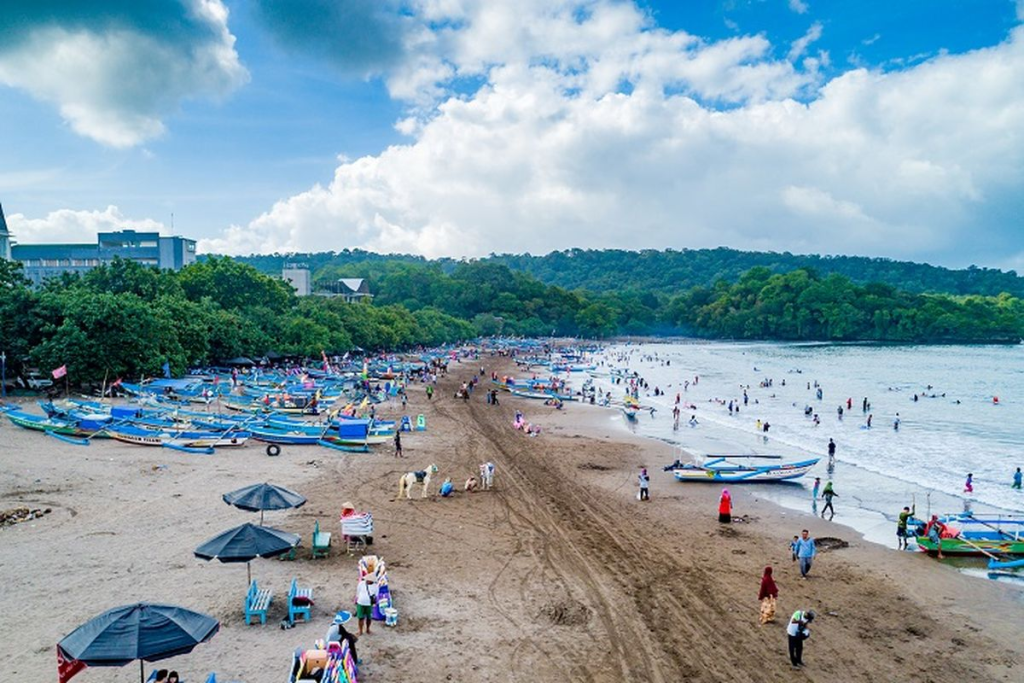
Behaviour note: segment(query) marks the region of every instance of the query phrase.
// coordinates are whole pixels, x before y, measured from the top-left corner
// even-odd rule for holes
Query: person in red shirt
[[[719,522],[724,523],[731,523],[732,502],[728,489],[723,489],[719,504]]]

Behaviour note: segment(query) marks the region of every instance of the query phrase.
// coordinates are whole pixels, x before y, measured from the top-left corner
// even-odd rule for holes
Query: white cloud
[[[803,14],[809,11],[809,7],[808,3],[803,0],[788,0],[788,4],[790,9],[795,12],[799,14]]]
[[[97,233],[127,229],[167,233],[166,226],[159,222],[151,219],[127,219],[116,206],[109,206],[104,210],[75,210],[65,209],[51,212],[44,218],[28,218],[19,213],[6,216],[7,223],[17,242],[22,244],[43,243],[95,243]]]
[[[814,22],[808,30],[803,36],[792,43],[791,48],[787,56],[790,61],[794,61],[806,52],[809,45],[821,38],[823,28],[821,22]]]
[[[188,0],[182,4],[166,2],[163,8],[181,14],[164,16],[140,3],[136,15],[105,17],[99,8],[95,17],[83,17],[74,5],[68,6],[67,16],[56,16],[40,7],[42,18],[6,28],[0,51],[0,84],[25,90],[38,100],[54,104],[75,132],[114,147],[130,147],[160,135],[164,130],[163,117],[175,111],[181,101],[192,97],[222,97],[249,80],[234,48],[235,39],[227,27],[228,12],[220,0]],[[21,3],[14,13],[21,19],[32,19],[33,5]],[[11,19],[1,10],[0,20]]]
[[[851,70],[821,84],[814,66],[828,55],[793,62],[772,58],[772,46],[760,35],[707,43],[686,33],[661,30],[633,5],[601,0],[579,3],[525,2],[517,10],[459,0],[423,0],[420,17],[446,27],[432,33],[418,59],[387,76],[393,93],[414,103],[399,129],[411,138],[378,154],[340,163],[330,182],[280,201],[258,218],[201,243],[202,250],[230,253],[364,248],[438,255],[478,255],[493,251],[543,251],[578,246],[642,248],[728,246],[927,257],[967,242],[973,249],[999,230],[978,217],[985,212],[1012,215],[1024,175],[1024,78],[1024,28],[1016,28],[1002,44],[961,55],[941,55],[902,71]],[[483,85],[471,94],[454,94],[451,80],[475,74]]]

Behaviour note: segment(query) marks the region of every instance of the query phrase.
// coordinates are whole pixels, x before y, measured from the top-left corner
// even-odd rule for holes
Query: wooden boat
[[[788,481],[804,476],[819,460],[818,458],[790,462],[777,455],[711,455],[706,459],[692,463],[681,463],[677,461],[671,465],[664,467],[665,471],[672,471],[677,481],[688,482],[743,483],[747,482],[758,483]]]
[[[932,554],[938,554],[941,547],[941,554],[963,556],[980,555],[1002,557],[1015,555],[1024,556],[1024,517],[988,515],[978,516],[968,513],[939,516],[938,520],[948,531],[937,542],[923,532],[927,523],[922,520],[912,519],[908,525],[916,530],[916,539],[919,550]],[[1017,562],[1009,561],[996,568],[1005,568],[1005,565],[1016,566],[1024,566],[1024,561]]]
[[[228,433],[194,432],[180,432],[152,430],[132,425],[120,425],[106,430],[112,438],[119,441],[136,445],[170,447],[182,447],[190,449],[210,449],[218,447],[238,447],[244,445],[251,436],[251,432],[236,431]]]
[[[27,429],[43,432],[48,432],[68,436],[83,436],[88,433],[79,428],[74,422],[54,417],[46,417],[29,413],[15,409],[9,409],[5,412],[9,420],[17,426]]]

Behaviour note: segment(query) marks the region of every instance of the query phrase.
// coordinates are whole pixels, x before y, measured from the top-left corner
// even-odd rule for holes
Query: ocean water
[[[1010,489],[1014,468],[1024,465],[1024,346],[897,346],[816,344],[698,342],[614,345],[596,359],[605,366],[635,370],[648,382],[648,390],[641,390],[641,404],[657,408],[654,417],[642,412],[634,427],[639,434],[661,439],[699,453],[775,453],[794,457],[817,456],[823,459],[797,486],[755,485],[760,494],[790,507],[813,508],[809,492],[815,475],[835,481],[837,520],[858,527],[868,538],[896,545],[891,523],[903,505],[916,502],[919,515],[962,511],[1024,512],[1024,493]],[[697,409],[683,411],[678,430],[673,429],[672,410],[677,392]],[[597,382],[617,400],[624,394],[623,385],[612,386],[607,378]],[[830,437],[838,444],[834,469],[828,470],[827,445]],[[873,427],[867,430],[861,401],[868,398]],[[962,493],[968,472],[974,475],[974,494]],[[819,426],[803,414],[806,404],[820,417]],[[716,400],[733,401],[740,409],[732,414]],[[769,434],[757,431],[756,420],[771,424]],[[693,429],[686,424],[692,413],[700,423]],[[892,428],[897,412],[901,421],[898,432]],[[822,400],[817,398],[815,382],[822,388]],[[742,389],[747,388],[748,402],[744,406]],[[666,394],[655,398],[655,386]]]

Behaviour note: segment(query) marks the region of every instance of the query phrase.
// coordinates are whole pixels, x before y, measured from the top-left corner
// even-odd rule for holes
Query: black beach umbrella
[[[288,489],[267,483],[248,486],[225,494],[221,497],[226,503],[247,511],[253,512],[257,511],[261,512],[260,523],[263,524],[263,512],[267,510],[278,510],[302,507],[308,500],[301,495]]]
[[[138,659],[140,663],[140,680],[144,681],[144,661],[152,662],[191,652],[196,645],[208,641],[219,630],[219,622],[212,617],[177,606],[161,604],[139,603],[111,609],[78,627],[57,644],[59,657],[73,666],[75,661],[90,667],[120,667]]]
[[[222,533],[204,543],[194,551],[196,557],[206,560],[216,559],[224,563],[247,562],[247,576],[251,584],[251,569],[248,563],[257,558],[264,557],[272,557],[286,553],[300,542],[298,535],[268,527],[258,526],[247,523]]]

